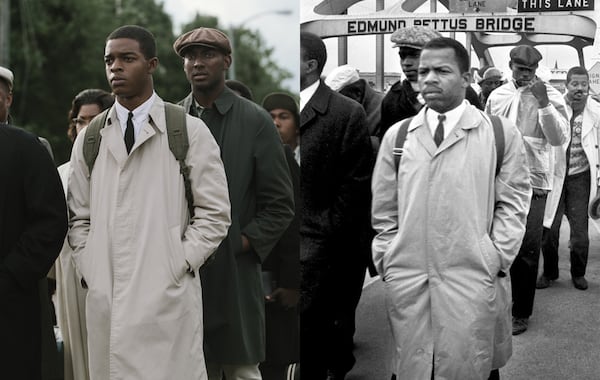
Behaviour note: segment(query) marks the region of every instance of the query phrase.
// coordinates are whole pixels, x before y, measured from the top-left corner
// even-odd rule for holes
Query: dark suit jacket
[[[350,272],[356,272],[356,266],[366,267],[370,253],[370,181],[373,162],[373,153],[366,125],[366,115],[361,105],[333,91],[321,82],[316,92],[301,112],[301,125],[300,129],[302,220],[300,229],[301,243],[302,292],[304,306],[311,302],[311,298],[317,294],[324,278],[340,277],[339,285],[342,290],[349,279],[342,277]]]
[[[8,379],[41,379],[42,335],[49,332],[41,328],[42,314],[47,309],[49,301],[46,294],[40,298],[40,280],[44,279],[61,249],[67,229],[67,211],[63,190],[58,174],[48,153],[35,136],[20,129],[2,125],[0,129],[0,296],[2,307],[0,314],[0,377]]]

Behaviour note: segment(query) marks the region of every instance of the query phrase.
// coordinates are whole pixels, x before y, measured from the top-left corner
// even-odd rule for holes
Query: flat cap
[[[519,45],[512,49],[509,54],[510,56],[510,60],[514,63],[523,65],[528,66],[537,66],[538,62],[542,59],[542,55],[538,50],[531,46],[527,45]]]
[[[294,114],[299,114],[298,106],[295,100],[289,95],[284,93],[277,92],[268,94],[263,100],[262,103],[263,108],[268,111],[275,109],[283,109],[289,111]]]
[[[226,54],[231,54],[232,51],[229,39],[224,33],[216,29],[201,27],[187,32],[177,38],[173,45],[175,51],[178,55],[183,56],[182,53],[185,48],[192,46],[204,46],[216,49]]]
[[[337,91],[341,89],[345,86],[354,83],[360,79],[357,69],[349,65],[343,65],[335,68],[329,73],[324,81],[332,90]]]
[[[12,71],[4,67],[0,66],[0,80],[4,80],[7,84],[9,88],[9,90],[12,90],[14,78]]]
[[[414,26],[412,27],[402,28],[395,31],[392,35],[390,39],[394,43],[393,47],[409,47],[421,50],[426,43],[435,38],[442,37],[440,33],[435,30],[428,27],[418,26]]]

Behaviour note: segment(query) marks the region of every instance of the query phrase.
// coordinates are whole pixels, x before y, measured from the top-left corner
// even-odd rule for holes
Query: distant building
[[[558,68],[557,60],[555,62],[554,68],[550,68],[550,77],[549,81],[552,86],[556,88],[559,92],[564,93],[566,89],[566,76],[569,69]]]

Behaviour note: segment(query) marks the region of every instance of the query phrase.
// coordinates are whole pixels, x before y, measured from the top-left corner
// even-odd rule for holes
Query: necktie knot
[[[128,154],[130,153],[131,149],[134,144],[134,132],[133,117],[133,113],[130,111],[128,116],[124,138],[126,149]]]
[[[440,145],[444,138],[444,127],[443,123],[446,118],[447,117],[443,114],[439,114],[438,117],[438,121],[439,121],[434,134],[434,141],[437,147]]]

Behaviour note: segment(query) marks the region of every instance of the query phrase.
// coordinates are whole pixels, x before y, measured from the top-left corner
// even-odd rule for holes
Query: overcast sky
[[[294,77],[284,83],[293,92],[299,92],[299,0],[163,0],[165,11],[172,16],[176,34],[181,32],[181,26],[191,21],[197,12],[218,17],[220,25],[230,27],[243,25],[246,29],[259,30],[267,46],[274,49],[272,57],[278,65],[293,73]],[[288,15],[281,15],[274,12],[288,9],[292,13]]]

